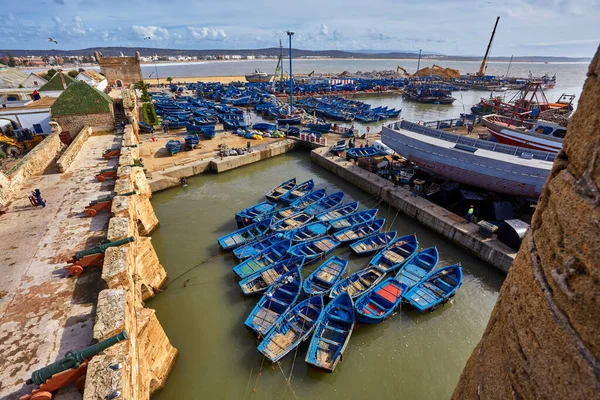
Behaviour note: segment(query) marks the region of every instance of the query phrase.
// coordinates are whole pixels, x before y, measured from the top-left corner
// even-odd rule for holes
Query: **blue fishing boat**
[[[344,198],[344,192],[340,191],[339,192],[333,193],[316,202],[305,209],[304,212],[315,216],[322,213],[326,212],[335,208],[341,204]]]
[[[304,225],[311,221],[314,217],[311,215],[301,211],[294,214],[286,218],[272,224],[271,229],[274,232],[281,232],[281,233],[299,228]]]
[[[283,276],[268,289],[251,312],[245,321],[245,326],[259,335],[264,336],[275,326],[280,319],[296,301],[300,293],[302,282],[302,278],[298,269],[294,269]]]
[[[382,155],[379,150],[373,147],[366,147],[362,148],[351,148],[346,151],[346,160],[357,160],[363,157],[373,157],[377,156]]]
[[[169,140],[166,144],[165,146],[167,150],[168,153],[172,156],[180,152],[181,146],[181,141],[177,140]]]
[[[327,294],[335,284],[339,281],[346,270],[349,262],[337,256],[333,256],[328,259],[313,271],[306,279],[303,284],[304,292],[310,296]]]
[[[394,278],[388,278],[375,286],[371,289],[362,295],[356,300],[355,305],[357,321],[361,323],[374,324],[382,322],[399,306],[403,296],[409,290],[405,285],[399,282]]]
[[[186,146],[190,149],[194,149],[199,144],[200,140],[201,139],[197,136],[199,135],[187,135],[186,137],[185,135],[185,140]]]
[[[288,251],[289,255],[304,256],[306,257],[305,264],[310,264],[324,258],[336,248],[340,245],[339,241],[335,240],[329,236],[319,238],[300,243],[291,247]]]
[[[266,249],[256,256],[247,259],[234,267],[233,272],[242,279],[243,279],[263,269],[271,266],[278,261],[284,258],[291,245],[291,240],[284,240],[274,244],[270,247]]]
[[[350,245],[351,250],[357,255],[360,256],[368,255],[380,250],[386,247],[393,242],[396,237],[397,233],[396,231],[390,231],[388,232],[381,232],[368,236],[365,238]]]
[[[268,201],[264,201],[243,210],[235,214],[235,218],[239,228],[256,222],[264,218],[264,216],[272,211],[278,206],[274,203]]]
[[[355,225],[340,231],[338,231],[332,234],[333,238],[339,241],[343,244],[352,242],[373,234],[378,232],[383,226],[386,220],[382,218],[370,221],[369,221]]]
[[[273,131],[277,129],[277,124],[271,123],[257,123],[252,126],[252,129],[263,131]]]
[[[269,231],[272,219],[265,219],[226,235],[218,239],[218,243],[223,250],[230,250],[245,244],[251,241],[266,235]]]
[[[198,125],[195,125],[191,123],[186,122],[185,127],[186,127],[186,131],[191,134],[195,134],[202,133],[202,127]]]
[[[419,252],[400,267],[395,277],[399,281],[404,284],[410,289],[423,279],[427,275],[434,270],[439,260],[439,254],[436,247],[430,247]]]
[[[193,119],[196,125],[202,125],[200,126],[210,125],[214,125],[219,122],[217,117],[195,117]]]
[[[267,335],[259,345],[258,350],[268,359],[273,363],[277,362],[292,351],[308,338],[312,332],[324,307],[323,297],[319,296],[313,296],[299,303],[283,315],[281,317],[279,322]]]
[[[379,210],[374,208],[346,215],[329,221],[331,228],[335,231],[346,229],[355,225],[373,220]]]
[[[333,209],[320,214],[316,215],[315,219],[324,222],[328,222],[335,219],[354,213],[358,209],[359,203],[358,201],[353,201],[355,202],[348,203],[337,207]]]
[[[334,154],[339,155],[345,151],[346,151],[347,147],[347,144],[345,140],[341,140],[337,142],[332,146],[331,147],[329,151]]]
[[[285,258],[254,273],[241,280],[238,284],[245,295],[250,295],[260,293],[265,291],[283,275],[295,269],[301,269],[305,259],[303,255],[302,257],[295,257]]]
[[[300,125],[302,122],[302,117],[298,116],[293,116],[291,117],[283,118],[279,118],[277,119],[278,125],[282,126],[285,125]]]
[[[213,125],[207,125],[209,126],[204,126],[201,128],[202,134],[203,134],[205,138],[210,139],[214,138],[216,134],[215,126]]]
[[[331,130],[332,124],[330,123],[309,123],[305,125],[310,130],[319,132],[323,133],[327,133]]]
[[[250,242],[233,250],[234,256],[240,261],[256,256],[274,244],[282,241],[285,239],[283,234],[275,233],[276,234],[271,234]]]
[[[280,199],[283,203],[288,204],[292,203],[293,201],[306,195],[310,193],[314,188],[314,181],[311,179],[298,185],[293,188],[283,195]]]
[[[242,119],[237,120],[233,119],[223,119],[223,125],[224,129],[233,130],[241,128],[245,128],[248,127],[248,123],[247,125]]]
[[[299,212],[300,211],[296,209],[291,206],[287,207],[274,210],[267,214],[265,214],[265,218],[272,218],[272,223],[275,223],[287,218]]]
[[[345,292],[329,303],[322,313],[316,325],[314,334],[310,343],[305,360],[308,364],[324,370],[328,372],[333,372],[341,358],[344,351],[349,341],[355,325],[355,313],[353,301]]]
[[[152,133],[154,132],[154,128],[153,126],[141,121],[137,123],[140,131],[148,133]]]
[[[383,272],[374,267],[368,267],[358,271],[337,282],[332,288],[328,297],[333,298],[344,292],[349,294],[353,298],[357,297],[364,293],[371,288],[383,280],[385,276]]]
[[[397,239],[373,257],[369,264],[370,265],[375,267],[386,273],[392,271],[396,271],[416,253],[418,249],[418,241],[416,235],[406,235]]]
[[[293,189],[296,185],[296,178],[292,178],[284,182],[270,191],[266,194],[266,198],[271,201],[275,202],[280,200],[282,196],[283,196]]]
[[[318,190],[311,192],[307,195],[297,199],[293,201],[293,202],[289,205],[295,209],[302,210],[316,202],[324,198],[326,194],[326,189],[318,189]]]
[[[293,244],[301,242],[318,238],[327,235],[328,226],[321,222],[314,222],[303,226],[297,229],[292,230],[285,233],[285,238],[292,240]]]
[[[433,311],[441,304],[443,304],[455,295],[456,290],[462,285],[462,270],[459,263],[455,265],[444,267],[436,271],[428,276],[414,287],[408,291],[404,297],[413,307],[419,311]]]

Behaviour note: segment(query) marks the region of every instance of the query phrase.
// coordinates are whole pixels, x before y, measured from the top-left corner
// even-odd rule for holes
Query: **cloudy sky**
[[[276,47],[288,28],[295,31],[293,47],[316,50],[328,49],[351,50],[365,49],[384,50],[416,50],[455,55],[482,55],[497,15],[501,18],[491,55],[535,55],[591,57],[600,43],[600,0],[420,0],[304,0],[300,1],[262,0],[257,2],[234,0],[0,0],[0,49],[76,49],[97,46],[127,46],[196,49],[230,49]],[[48,37],[54,38],[59,44],[49,43]]]

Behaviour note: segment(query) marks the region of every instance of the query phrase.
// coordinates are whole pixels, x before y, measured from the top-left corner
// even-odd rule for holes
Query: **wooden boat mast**
[[[484,74],[486,64],[489,53],[493,40],[500,17],[498,15],[497,17],[490,40],[487,47],[486,51],[479,70],[477,74],[479,76],[483,76]]]

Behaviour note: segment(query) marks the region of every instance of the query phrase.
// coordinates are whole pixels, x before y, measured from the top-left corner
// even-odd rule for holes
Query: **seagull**
[[[49,42],[54,42],[52,43],[58,44],[58,42],[52,38],[50,36],[48,39]]]
[[[150,36],[146,36],[145,38],[144,36],[144,40],[149,40],[152,38]]]

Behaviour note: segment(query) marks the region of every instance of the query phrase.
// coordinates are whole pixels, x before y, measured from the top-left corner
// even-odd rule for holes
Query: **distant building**
[[[49,97],[58,98],[68,86],[77,81],[67,74],[66,74],[61,71],[59,71],[45,84],[38,90],[41,96]]]
[[[232,55],[231,54],[230,59],[235,60],[241,60],[242,58],[242,56],[240,55]]]
[[[126,87],[139,81],[143,80],[140,63],[141,59],[140,53],[136,51],[136,55],[132,57],[104,57],[100,52],[96,51],[95,56],[96,60],[100,66],[100,71],[107,79],[109,86]]]
[[[35,73],[30,73],[29,75],[21,85],[25,88],[39,88],[48,82],[49,81]]]
[[[71,135],[71,137],[75,137],[83,127],[87,125],[112,129],[114,126],[114,118],[113,101],[111,97],[87,84],[81,81],[75,81],[58,97],[51,108],[51,117],[57,121],[64,131],[68,131]]]
[[[93,87],[101,91],[105,90],[108,84],[108,81],[105,76],[101,75],[101,74],[94,70],[90,69],[79,73],[75,79],[84,82]]]
[[[0,89],[5,89],[18,88],[27,78],[27,74],[24,73],[18,70],[13,68],[5,67],[0,66]]]
[[[247,55],[245,58],[248,60],[254,60],[256,57],[253,55]]]

